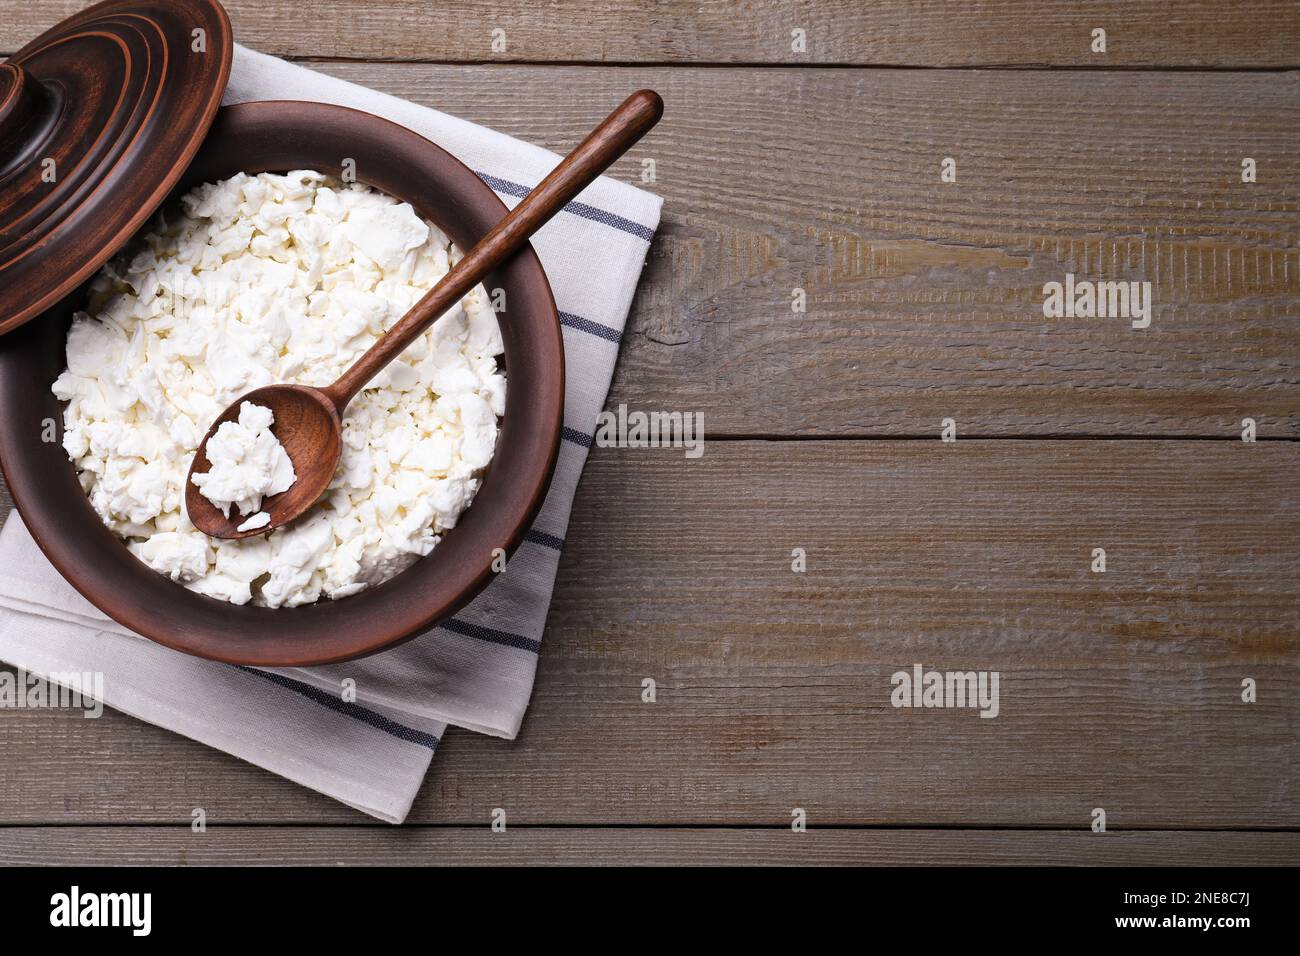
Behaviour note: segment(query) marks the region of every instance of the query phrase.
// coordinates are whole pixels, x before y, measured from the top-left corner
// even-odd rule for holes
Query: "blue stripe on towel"
[[[533,543],[556,550],[562,550],[564,543],[564,539],[535,529],[531,529],[525,533],[524,541]]]
[[[623,334],[615,329],[567,312],[559,312],[560,323],[564,326],[588,333],[614,343],[620,343]]]
[[[601,223],[636,236],[649,243],[653,238],[654,232],[648,227],[617,215],[583,203],[573,201],[564,206],[564,211],[582,218]],[[523,199],[531,191],[529,187],[493,176],[481,171],[475,171],[477,175],[495,191]]]
[[[282,675],[244,666],[238,666],[239,670],[262,678],[290,690],[327,708],[361,722],[401,740],[426,747],[435,752],[439,741],[437,736],[399,723],[386,716],[356,704],[344,701],[340,697],[313,686]]]
[[[538,653],[541,647],[541,642],[533,639],[454,618],[450,618],[439,626],[454,633],[480,640]]]
[[[594,445],[594,436],[582,432],[565,426],[562,429],[562,439],[578,445],[584,448],[589,449]]]

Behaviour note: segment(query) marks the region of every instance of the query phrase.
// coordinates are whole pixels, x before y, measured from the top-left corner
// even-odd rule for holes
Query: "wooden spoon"
[[[188,517],[197,529],[213,537],[235,539],[264,534],[291,521],[310,509],[326,491],[338,466],[342,450],[342,416],[350,400],[436,320],[524,244],[527,240],[656,124],[662,115],[663,101],[654,91],[642,90],[631,95],[504,218],[392,328],[331,385],[322,389],[299,385],[274,385],[253,390],[232,403],[217,419],[198,448],[187,477],[185,500]],[[229,518],[200,492],[191,477],[211,470],[206,445],[221,424],[237,419],[243,401],[270,408],[274,416],[273,433],[285,449],[294,467],[296,481],[287,491],[264,499],[261,510],[269,513],[270,523],[243,533],[235,529],[248,519],[233,508]]]

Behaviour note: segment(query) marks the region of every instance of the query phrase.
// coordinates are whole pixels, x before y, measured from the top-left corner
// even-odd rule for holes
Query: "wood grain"
[[[664,212],[625,339],[609,405],[703,411],[710,435],[936,435],[942,418],[953,417],[965,435],[1182,435],[1236,437],[1249,416],[1263,437],[1300,437],[1300,158],[1300,75],[1020,72],[511,68],[328,64],[325,70],[561,150],[596,116],[637,86],[655,86],[666,99],[666,119],[612,174],[639,183],[643,160],[654,159]],[[1096,280],[1151,281],[1155,303],[1151,328],[1135,331],[1125,319],[1045,319],[1042,286],[1070,272]],[[958,183],[939,183],[940,160],[957,159]],[[1257,160],[1258,182],[1240,183],[1242,156]],[[795,287],[807,289],[808,314],[791,313]]]
[[[501,835],[482,828],[408,827],[400,828],[368,827],[212,828],[195,834],[186,827],[92,827],[12,828],[0,830],[0,865],[240,865],[252,858],[299,866],[362,865],[813,865],[951,865],[1192,866],[1293,865],[1300,857],[1300,834],[1281,832],[1123,832],[947,830],[875,830],[811,829],[799,835],[787,829],[667,829],[509,828]]]
[[[1069,0],[874,0],[869,4],[856,0],[704,0],[553,0],[544,4],[503,4],[495,0],[386,0],[335,0],[314,5],[311,17],[289,0],[225,0],[239,42],[279,55],[378,60],[838,64],[922,66],[1293,66],[1300,62],[1300,15],[1290,0],[1182,0],[1175,10],[1158,0],[1095,0],[1084,10]],[[1,0],[0,5],[0,50],[8,51],[85,5],[82,0]],[[1091,30],[1107,29],[1107,53],[1091,53]],[[806,30],[806,53],[792,51],[792,29]],[[504,30],[505,50],[493,50],[494,30]]]
[[[445,738],[411,821],[479,824],[498,806],[520,824],[783,824],[797,805],[823,824],[1085,827],[1099,805],[1113,828],[1300,827],[1297,790],[1300,588],[1293,572],[1300,533],[1299,446],[1293,442],[939,441],[874,442],[719,442],[695,462],[670,452],[597,450],[579,491],[529,717],[519,740],[510,743],[454,730]],[[0,711],[0,822],[187,822],[193,806],[205,807],[210,823],[356,821],[352,811],[226,756],[114,713],[94,721],[66,711]],[[945,670],[997,670],[1001,675],[1001,715],[989,721],[968,710],[901,710],[890,707],[891,674],[917,663]],[[1107,550],[1107,573],[1089,571],[1093,547]],[[806,548],[808,572],[791,572],[791,550]],[[1258,703],[1240,701],[1241,681],[1258,681]],[[658,682],[657,703],[639,699],[645,676]]]
[[[561,150],[638,85],[664,93],[667,119],[612,175],[639,184],[643,159],[654,159],[665,210],[628,327],[609,404],[705,412],[709,447],[699,462],[666,452],[596,450],[576,501],[529,721],[515,743],[450,731],[405,829],[378,828],[342,805],[223,754],[113,711],[94,721],[66,711],[1,711],[0,862],[437,862],[1294,864],[1300,856],[1297,510],[1296,443],[1216,441],[969,441],[970,436],[1235,436],[1248,415],[1266,438],[1300,438],[1299,73],[1158,72],[1159,68],[1296,70],[1300,16],[1292,0],[1156,2],[1034,0],[769,2],[565,0],[514,9],[495,0],[331,2],[305,21],[285,0],[228,0],[236,40],[267,52],[324,61],[317,68]],[[1117,322],[1042,319],[1042,285],[1069,272],[1096,279],[1152,280],[1157,294],[1152,328],[1138,333]],[[1003,675],[1001,717],[889,707],[889,674],[917,662],[945,669],[996,669]],[[0,0],[0,51],[12,51],[84,2]],[[962,441],[716,441],[720,437],[930,437],[946,416],[958,419]],[[818,66],[1048,67],[1050,71],[814,69]],[[510,811],[505,837],[483,826],[496,806]],[[1111,833],[1085,832],[1095,806],[1106,807]],[[808,809],[811,831],[787,830],[792,806]],[[1087,571],[1093,546],[1108,549],[1106,575]],[[1087,50],[1094,25],[1109,32],[1105,56]],[[1257,159],[1259,182],[1240,184],[1241,157]],[[939,160],[957,159],[958,183],[939,183]],[[208,810],[208,834],[188,831],[192,808]],[[808,290],[808,314],[790,313],[793,287]],[[1258,703],[1239,701],[1243,677],[1259,681]],[[808,53],[790,51],[792,28],[808,30]],[[658,681],[657,704],[639,700],[645,676]],[[794,547],[807,549],[808,572],[789,570]]]

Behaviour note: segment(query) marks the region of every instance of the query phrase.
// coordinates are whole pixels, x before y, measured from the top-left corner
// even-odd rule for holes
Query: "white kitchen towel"
[[[390,651],[348,664],[267,672],[216,664],[167,650],[120,627],[79,596],[46,561],[15,512],[0,536],[0,660],[58,683],[86,670],[103,674],[103,703],[248,760],[389,822],[404,820],[447,724],[510,739],[517,734],[530,698],[549,603],[573,498],[609,387],[628,309],[660,215],[661,199],[621,182],[602,177],[531,240],[551,283],[563,325],[567,388],[563,440],[551,488],[536,522],[507,568],[475,601],[442,626]],[[270,99],[312,100],[352,107],[385,117],[421,134],[465,162],[512,207],[559,162],[557,155],[485,128],[237,46],[225,104]],[[343,681],[355,681],[355,701],[343,701]]]

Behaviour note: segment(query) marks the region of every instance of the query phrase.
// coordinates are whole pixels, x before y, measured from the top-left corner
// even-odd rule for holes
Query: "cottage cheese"
[[[406,204],[357,184],[345,186],[312,171],[239,176],[189,192],[178,211],[164,212],[134,253],[119,256],[94,279],[87,311],[76,315],[67,339],[67,368],[52,387],[65,406],[63,443],[95,510],[141,561],[195,591],[230,602],[289,607],[353,594],[396,575],[435,546],[471,501],[495,449],[498,417],[504,413],[505,379],[496,358],[503,352],[499,327],[482,286],[472,291],[354,398],[343,421],[344,455],[319,507],[289,527],[235,541],[212,539],[194,529],[184,512],[184,485],[189,464],[209,424],[246,391],[278,382],[327,386],[405,313],[460,257],[447,238]],[[270,411],[247,403],[220,442],[200,490],[226,512],[233,506],[251,531],[269,522],[260,500],[293,482],[292,465],[267,442]]]
[[[268,408],[245,401],[240,404],[238,419],[221,424],[208,442],[206,449],[210,470],[204,473],[195,473],[190,479],[203,495],[229,519],[231,504],[235,505],[240,515],[255,515],[238,527],[239,531],[251,530],[269,523],[269,515],[262,522],[260,509],[263,497],[285,492],[297,479],[289,456],[271,430],[274,420],[273,412]]]

